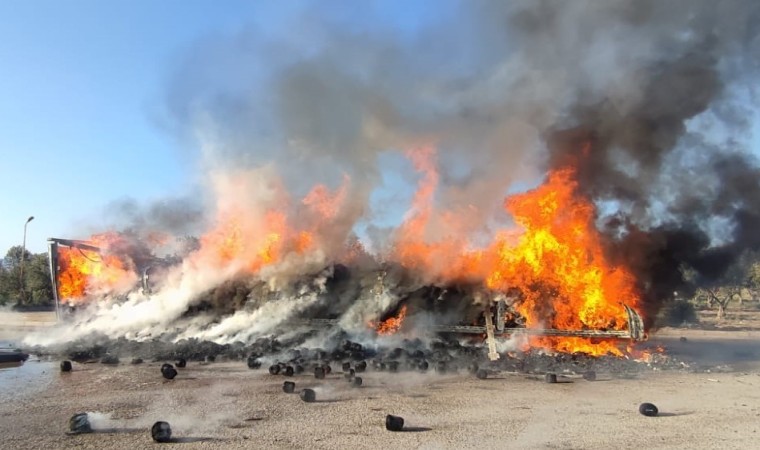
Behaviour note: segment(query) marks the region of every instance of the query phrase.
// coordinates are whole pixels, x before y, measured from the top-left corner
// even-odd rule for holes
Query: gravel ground
[[[80,448],[90,449],[156,448],[150,436],[150,426],[157,420],[169,421],[180,449],[291,448],[330,449],[335,448],[464,449],[469,448],[584,449],[629,448],[633,449],[756,448],[760,407],[760,334],[743,331],[714,331],[670,329],[653,338],[651,344],[663,343],[672,357],[689,362],[682,370],[643,370],[626,374],[598,372],[598,381],[590,382],[576,376],[561,378],[558,384],[545,384],[541,376],[502,372],[480,381],[470,374],[363,373],[364,387],[353,390],[343,378],[338,364],[333,364],[334,373],[321,381],[306,373],[290,378],[268,375],[265,364],[260,370],[249,370],[243,361],[204,364],[191,361],[172,382],[160,376],[161,361],[132,366],[126,357],[119,366],[74,363],[73,373],[60,374],[57,361],[30,360],[20,367],[0,368],[0,449]],[[95,434],[68,435],[68,419],[77,412],[88,412]],[[319,402],[306,405],[297,395],[282,393],[282,382],[289,379],[296,381],[296,391],[307,387],[316,389]],[[383,427],[386,413],[405,417],[407,432],[389,432]],[[659,407],[661,415],[652,419],[638,414],[638,404],[650,401]],[[34,315],[24,316],[23,330],[40,327]],[[6,330],[9,339],[19,336]]]
[[[281,389],[285,376],[271,376],[264,370],[248,370],[243,362],[189,363],[172,382],[161,379],[159,363],[111,366],[96,364],[75,364],[73,373],[60,374],[56,363],[30,361],[21,367],[26,371],[24,388],[0,376],[0,392],[6,400],[0,406],[0,447],[12,449],[67,448],[94,449],[153,448],[149,428],[157,419],[170,422],[175,437],[188,449],[245,448],[488,448],[595,449],[624,448],[752,448],[756,444],[760,406],[760,371],[721,373],[647,372],[625,380],[600,373],[595,383],[578,378],[563,378],[559,384],[546,384],[539,378],[516,374],[499,374],[483,381],[466,374],[365,373],[363,388],[351,389],[338,370],[323,381],[304,374],[292,378],[298,388],[311,387],[317,391],[318,403],[304,404],[296,394],[284,394]],[[89,412],[96,434],[67,435],[69,417],[78,412]],[[385,414],[400,415],[406,419],[407,432],[395,433],[384,430]],[[654,402],[663,414],[652,419],[638,414],[639,403]]]

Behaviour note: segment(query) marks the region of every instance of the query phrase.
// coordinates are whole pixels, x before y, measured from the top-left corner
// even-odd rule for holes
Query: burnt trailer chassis
[[[493,320],[494,315],[491,311],[491,306],[489,302],[484,310],[485,325],[476,326],[458,325],[434,325],[425,327],[425,331],[438,334],[485,335],[487,344],[489,348],[488,357],[493,361],[499,359],[499,355],[496,349],[496,339],[518,335],[527,336],[562,337],[574,337],[596,339],[606,339],[627,340],[635,342],[646,340],[647,336],[645,332],[643,320],[639,314],[631,307],[624,305],[627,316],[628,330],[569,330],[545,328],[505,327],[503,320]],[[294,322],[307,327],[316,328],[330,328],[339,326],[340,319],[302,319]],[[503,302],[496,302],[497,310],[495,316],[499,318],[503,317]]]

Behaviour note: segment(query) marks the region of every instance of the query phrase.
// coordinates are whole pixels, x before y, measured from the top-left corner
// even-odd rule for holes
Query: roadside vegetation
[[[47,253],[32,254],[28,250],[24,252],[23,277],[23,284],[21,269],[22,246],[14,246],[8,250],[5,257],[0,265],[0,305],[10,305],[26,307],[37,307],[53,305],[53,290],[50,275],[48,257]]]

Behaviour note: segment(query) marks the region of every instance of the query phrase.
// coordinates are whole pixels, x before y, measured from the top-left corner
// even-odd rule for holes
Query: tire
[[[176,361],[176,367],[181,368],[185,368],[187,363],[186,359],[182,358],[181,358]]]
[[[314,368],[314,375],[316,379],[324,379],[326,374],[325,375],[325,371],[324,367],[319,366]]]
[[[358,377],[353,377],[350,381],[351,388],[352,387],[357,388],[362,386],[363,380],[362,378],[357,376]]]
[[[72,364],[70,361],[66,360],[60,363],[60,368],[61,372],[71,372],[72,370]]]
[[[418,370],[422,372],[426,372],[429,368],[429,364],[427,361],[423,360],[418,365]]]
[[[488,375],[488,372],[484,369],[478,369],[476,372],[476,377],[479,379],[487,379]]]
[[[347,372],[351,369],[351,365],[350,362],[344,362],[342,365],[342,370],[343,372]]]
[[[367,362],[364,360],[362,360],[355,364],[355,369],[356,373],[361,373],[365,371],[367,367]]]
[[[551,374],[547,373],[545,376],[545,382],[551,384],[557,383],[557,378],[556,374]]]
[[[291,377],[294,375],[295,371],[293,367],[291,366],[286,366],[282,373],[283,373],[283,375],[287,377]]]
[[[295,383],[291,381],[285,381],[282,388],[284,393],[293,393],[295,389]]]
[[[269,373],[272,375],[276,375],[280,373],[281,369],[282,368],[278,365],[273,365],[269,367]]]
[[[649,417],[653,417],[657,416],[659,412],[657,407],[654,404],[650,403],[642,403],[639,407],[639,412],[643,415]]]

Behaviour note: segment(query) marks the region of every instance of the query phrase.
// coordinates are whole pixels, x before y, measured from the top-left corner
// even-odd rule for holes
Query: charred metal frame
[[[497,302],[497,321],[495,327],[490,313],[491,307],[489,302],[484,310],[486,322],[486,326],[438,325],[424,328],[435,333],[445,333],[486,335],[489,346],[489,358],[494,359],[498,358],[495,347],[495,338],[515,335],[561,337],[575,337],[605,339],[616,339],[636,341],[642,341],[646,339],[646,335],[642,318],[633,308],[623,304],[627,315],[628,323],[628,330],[564,330],[558,329],[536,328],[504,327],[504,321],[499,318],[505,307]],[[306,326],[319,327],[330,327],[339,325],[339,319],[305,319],[296,322]]]
[[[74,240],[54,238],[48,238],[48,246],[49,266],[54,298],[57,321],[61,319],[60,306],[60,296],[58,282],[58,274],[59,270],[58,259],[58,247],[61,246],[100,253],[101,249],[85,241]]]

